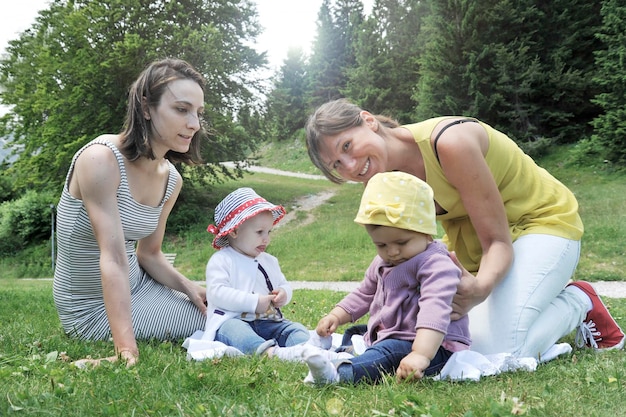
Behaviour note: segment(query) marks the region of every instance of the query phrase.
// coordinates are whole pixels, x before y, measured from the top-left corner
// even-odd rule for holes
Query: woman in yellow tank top
[[[439,117],[404,126],[385,116],[375,115],[341,98],[322,105],[310,117],[306,125],[308,153],[312,161],[328,179],[336,183],[351,181],[366,183],[376,172],[403,171],[421,178],[433,187],[437,216],[446,234],[442,239],[454,253],[464,273],[453,303],[453,320],[469,313],[474,350],[484,354],[507,352],[522,357],[546,358],[546,353],[560,338],[578,328],[576,342],[599,350],[623,348],[624,334],[589,283],[582,281],[569,282],[578,263],[583,227],[575,197],[563,184],[538,165],[504,134],[475,119],[459,117]]]

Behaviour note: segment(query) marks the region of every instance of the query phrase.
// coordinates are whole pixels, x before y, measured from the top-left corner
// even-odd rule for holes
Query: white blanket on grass
[[[507,353],[485,355],[469,350],[455,352],[435,379],[440,380],[460,381],[465,380],[477,381],[484,376],[493,376],[501,373],[521,370],[530,372],[535,371],[539,363],[547,362],[561,355],[570,353],[572,349],[568,343],[560,343],[553,346],[543,355],[540,362],[534,358],[516,358]],[[223,356],[244,356],[242,352],[235,348],[220,342],[214,341],[202,340],[203,331],[199,330],[183,341],[183,346],[187,351],[187,359],[199,361],[219,358]],[[334,334],[328,338],[320,338],[315,331],[311,330],[311,339],[306,343],[325,349],[335,349],[341,345],[342,334]],[[362,336],[356,334],[351,338],[354,348],[355,354],[362,354],[366,347]]]

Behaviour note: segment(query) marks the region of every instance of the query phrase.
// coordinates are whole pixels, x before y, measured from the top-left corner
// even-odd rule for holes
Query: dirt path
[[[315,194],[307,195],[297,200],[292,208],[286,208],[287,213],[283,219],[277,226],[277,228],[286,224],[296,218],[297,213],[302,211],[307,213],[306,219],[302,222],[301,226],[307,225],[314,221],[314,216],[308,212],[324,203],[336,193],[330,190]],[[270,168],[251,165],[244,168],[247,171],[294,177],[307,179],[324,180],[328,180],[322,175],[308,174],[286,171]],[[231,169],[235,167],[234,162],[224,162],[221,164]]]
[[[246,171],[264,173],[301,178],[309,179],[322,180],[327,180],[327,178],[322,175],[309,174],[294,172],[287,171],[264,167],[250,165],[243,168]],[[228,168],[234,169],[236,165],[232,162],[223,162],[220,164]]]
[[[323,204],[335,194],[333,191],[325,191],[320,193],[305,196],[297,200],[294,206],[290,209],[286,207],[287,213],[281,222],[276,227],[280,227],[286,224],[290,221],[296,218],[298,212],[304,211],[308,213],[306,219],[301,222],[300,226],[308,225],[313,222],[315,218],[309,211]]]

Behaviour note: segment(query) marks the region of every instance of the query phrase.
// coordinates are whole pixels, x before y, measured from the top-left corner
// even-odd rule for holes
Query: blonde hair
[[[338,99],[323,104],[309,117],[305,126],[307,151],[312,162],[328,179],[334,183],[340,184],[346,181],[325,164],[320,155],[321,150],[320,147],[324,138],[336,135],[348,129],[362,125],[363,121],[361,117],[362,108],[352,103],[345,99]],[[398,127],[399,123],[395,120],[389,117],[381,115],[374,115],[382,127],[391,128]]]

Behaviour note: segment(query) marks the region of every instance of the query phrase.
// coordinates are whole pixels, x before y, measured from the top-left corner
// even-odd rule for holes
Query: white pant
[[[518,357],[533,357],[539,359],[542,354],[562,337],[568,334],[578,326],[586,316],[587,304],[574,292],[565,288],[573,274],[578,262],[580,253],[580,241],[566,239],[549,235],[536,234],[519,237],[513,244],[514,261],[508,274],[484,302],[472,309],[469,314],[472,340],[472,350],[485,354],[510,353]]]

